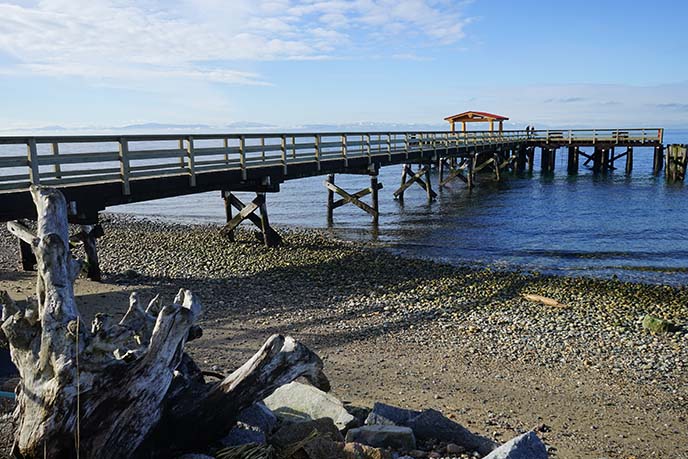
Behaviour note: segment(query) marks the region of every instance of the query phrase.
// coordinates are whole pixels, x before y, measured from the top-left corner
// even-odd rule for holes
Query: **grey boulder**
[[[335,397],[309,385],[296,382],[292,382],[279,388],[271,395],[264,400],[265,405],[281,420],[287,422],[296,422],[327,418],[331,418],[341,431],[356,422],[354,417],[348,413],[341,401]]]
[[[548,454],[545,445],[533,431],[531,431],[514,438],[493,451],[482,459],[548,459]]]
[[[461,425],[447,418],[437,410],[430,409],[422,411],[409,410],[395,407],[377,402],[366,420],[367,425],[397,425],[411,428],[416,438],[420,440],[437,440],[449,443],[455,443],[467,449],[478,451],[481,455],[485,455],[494,450],[497,444],[491,440],[473,433]]]

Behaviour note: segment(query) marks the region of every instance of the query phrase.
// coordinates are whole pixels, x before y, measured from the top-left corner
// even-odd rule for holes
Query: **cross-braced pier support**
[[[93,225],[81,225],[80,232],[73,235],[69,238],[70,245],[83,244],[85,255],[85,262],[87,278],[94,281],[100,281],[102,276],[99,264],[96,240],[104,235],[103,227],[99,224]],[[12,221],[7,223],[7,227],[10,232],[18,238],[19,242],[21,268],[25,271],[31,271],[35,270],[37,262],[34,250],[35,236],[27,225],[19,221]]]
[[[328,191],[327,216],[329,222],[333,222],[333,210],[349,203],[358,207],[372,216],[374,225],[379,222],[379,190],[383,188],[382,184],[378,182],[378,174],[376,170],[374,173],[369,173],[370,177],[370,186],[355,193],[351,194],[335,184],[335,174],[329,174],[324,184]],[[371,193],[371,206],[360,199]],[[335,194],[341,196],[339,200],[334,200]]]
[[[414,172],[409,164],[402,164],[402,170],[401,185],[393,194],[395,198],[402,202],[403,202],[405,191],[415,183],[425,189],[427,196],[429,202],[437,197],[437,193],[432,188],[430,174],[430,165],[421,165],[420,169],[416,172]],[[423,180],[422,176],[425,176],[425,180]]]
[[[464,183],[469,184],[469,178],[463,172],[469,169],[470,158],[464,158],[459,164],[455,161],[450,161],[456,159],[454,158],[448,161],[448,158],[439,158],[439,186],[444,187],[450,182],[457,178],[463,181]],[[444,175],[445,169],[448,169],[448,173],[445,179]]]
[[[223,191],[223,197],[225,201],[226,218],[227,222],[221,231],[230,241],[234,241],[234,231],[239,224],[248,219],[261,230],[260,236],[266,247],[275,247],[281,244],[282,238],[270,225],[268,216],[265,192],[257,192],[255,197],[249,204],[245,204],[230,191]],[[232,207],[236,208],[239,212],[236,216],[232,216]],[[254,213],[259,210],[260,216]]]

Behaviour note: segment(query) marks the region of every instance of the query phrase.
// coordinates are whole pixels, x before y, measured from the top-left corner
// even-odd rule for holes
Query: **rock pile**
[[[461,425],[445,417],[438,411],[431,409],[415,411],[378,403],[370,411],[345,406],[340,400],[309,385],[295,382],[281,388],[268,398],[242,412],[237,424],[222,441],[207,453],[212,455],[187,455],[183,457],[196,457],[226,459],[408,459],[433,458],[472,459],[476,458],[497,459],[546,459],[548,455],[545,445],[532,430],[500,446],[491,440],[473,433]]]

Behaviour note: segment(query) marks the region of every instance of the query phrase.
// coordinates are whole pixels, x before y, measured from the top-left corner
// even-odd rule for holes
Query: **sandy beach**
[[[189,344],[188,349],[202,368],[227,374],[240,365],[273,333],[291,334],[322,356],[336,396],[355,406],[370,407],[377,401],[413,409],[434,408],[476,432],[502,442],[535,427],[554,458],[688,457],[688,329],[679,327],[674,332],[654,336],[641,328],[643,315],[652,314],[679,325],[688,323],[687,289],[582,278],[549,277],[530,272],[508,272],[454,266],[396,256],[380,248],[335,239],[320,231],[280,228],[286,246],[270,250],[260,245],[251,230],[240,230],[235,244],[222,239],[216,226],[188,226],[111,216],[99,245],[104,281],[98,284],[81,278],[75,286],[80,309],[87,320],[96,312],[123,314],[131,291],[137,291],[145,302],[158,292],[168,302],[182,286],[200,294],[203,304],[203,337]],[[4,229],[0,231],[0,288],[19,301],[34,293],[34,274],[17,271],[16,242]],[[563,306],[551,307],[522,298],[527,293],[556,298]]]

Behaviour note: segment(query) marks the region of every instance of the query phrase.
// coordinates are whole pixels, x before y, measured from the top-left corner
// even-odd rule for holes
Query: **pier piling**
[[[575,175],[578,173],[579,165],[579,154],[577,146],[568,146],[568,152],[567,171],[569,175]]]
[[[632,173],[633,165],[633,147],[628,147],[626,152],[626,156],[625,173],[629,175]]]
[[[653,170],[653,174],[658,176],[663,167],[664,149],[663,145],[659,145],[654,147]]]

